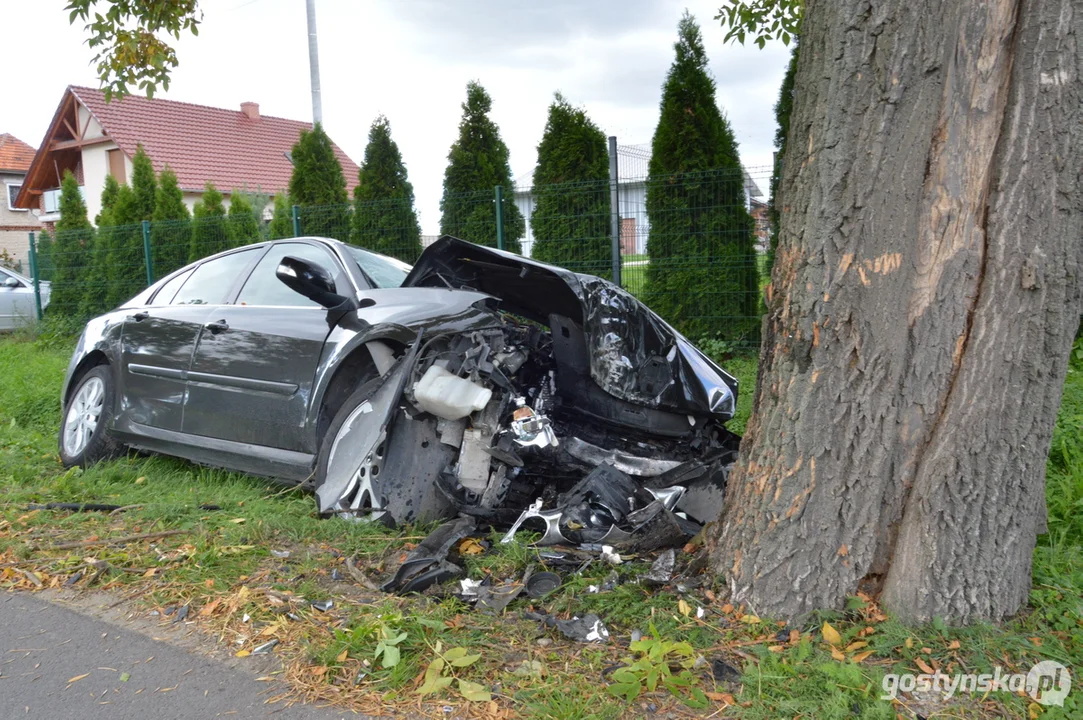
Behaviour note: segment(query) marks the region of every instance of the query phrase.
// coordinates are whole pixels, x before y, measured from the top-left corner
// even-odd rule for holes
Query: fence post
[[[621,275],[621,249],[620,234],[621,224],[619,206],[618,166],[617,145],[617,138],[609,135],[608,140],[611,219],[611,248],[612,282],[618,286],[622,286]]]
[[[154,283],[154,269],[151,249],[150,230],[150,222],[146,220],[142,220],[142,235],[145,258],[145,267],[148,287]]]
[[[301,235],[300,209],[298,205],[293,205],[291,211],[293,230],[293,237],[300,237]]]
[[[34,292],[36,316],[37,320],[41,321],[43,317],[43,313],[41,300],[39,274],[35,237],[35,232],[29,231],[29,260]]]
[[[496,222],[497,247],[500,251],[505,249],[505,235],[503,205],[503,191],[502,186],[497,185],[495,188]]]

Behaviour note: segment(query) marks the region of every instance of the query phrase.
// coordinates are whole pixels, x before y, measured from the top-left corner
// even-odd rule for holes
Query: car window
[[[273,246],[257,265],[242,289],[236,301],[237,305],[270,306],[318,307],[319,305],[291,289],[279,280],[276,274],[277,267],[284,257],[289,256],[310,262],[324,269],[334,278],[341,278],[339,267],[329,252],[320,247],[303,243],[285,243]]]
[[[393,258],[375,253],[359,248],[350,246],[349,250],[365,273],[371,278],[378,288],[395,288],[400,287],[411,269],[410,265]]]
[[[154,305],[169,305],[179,289],[193,272],[189,270],[178,275],[162,285],[156,294],[152,303]]]
[[[204,262],[194,270],[172,300],[171,305],[192,304],[218,305],[223,303],[238,277],[255,257],[254,253],[262,252],[263,248],[259,247],[232,253],[225,256]]]

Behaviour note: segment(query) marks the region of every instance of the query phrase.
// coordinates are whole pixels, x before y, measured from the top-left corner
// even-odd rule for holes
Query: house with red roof
[[[27,270],[28,240],[29,232],[39,230],[41,225],[37,215],[17,206],[15,202],[23,185],[25,176],[31,165],[35,154],[34,148],[9,133],[0,133],[0,190],[4,195],[0,202],[0,262],[11,262],[17,270]]]
[[[131,95],[106,101],[103,90],[70,85],[64,92],[42,144],[34,156],[15,202],[16,207],[41,210],[43,222],[58,220],[59,189],[64,172],[70,170],[82,185],[91,221],[100,211],[100,196],[107,174],[122,183],[130,181],[133,155],[141,144],[159,173],[168,164],[176,174],[189,208],[198,200],[207,182],[213,183],[227,198],[233,189],[272,194],[287,189],[293,169],[289,154],[301,131],[313,128],[311,123],[261,115],[258,104],[244,101],[236,111],[163,99]],[[335,144],[335,152],[344,173],[349,193],[357,183],[358,166]]]

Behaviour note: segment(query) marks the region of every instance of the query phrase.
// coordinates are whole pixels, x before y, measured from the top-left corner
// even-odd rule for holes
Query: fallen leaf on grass
[[[340,663],[345,661],[348,657],[348,648],[343,650],[336,657],[336,661]]]
[[[235,657],[239,657],[241,658],[249,656],[252,653],[248,650],[241,650],[235,653]]]
[[[726,705],[735,705],[736,703],[734,696],[730,693],[706,692],[703,694],[710,700],[716,702],[720,702]]]
[[[868,643],[863,641],[857,641],[850,644],[846,646],[845,651],[850,652],[866,647]]]
[[[753,624],[758,624],[761,620],[757,615],[745,615],[740,618],[741,622],[752,625]]]
[[[682,598],[678,600],[678,610],[682,615],[686,617],[691,614],[691,608],[689,604]]]
[[[490,702],[492,698],[490,693],[483,685],[462,679],[458,679],[458,688],[461,695],[466,699],[473,702]]]
[[[466,538],[459,546],[459,553],[462,555],[474,555],[481,554],[485,549],[483,545],[475,538]]]
[[[920,658],[916,658],[915,663],[919,669],[921,669],[923,673],[930,674],[930,675],[935,673],[934,669],[927,663]]]
[[[842,641],[841,637],[838,631],[832,626],[829,623],[825,622],[822,629],[824,640],[833,646],[839,646]]]
[[[836,661],[843,662],[846,660],[845,655],[837,648],[831,647],[830,651],[832,656]]]
[[[872,655],[873,655],[873,651],[866,651],[855,655],[851,658],[854,663],[859,663],[863,661]]]
[[[951,650],[955,650],[960,649],[961,645],[960,640],[952,640],[948,647]]]

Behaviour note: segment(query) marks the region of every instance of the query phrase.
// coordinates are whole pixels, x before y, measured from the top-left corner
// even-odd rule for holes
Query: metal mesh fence
[[[757,344],[760,320],[766,228],[756,180],[765,187],[769,168],[756,173],[725,170],[678,174],[662,178],[633,177],[619,180],[615,194],[609,181],[576,182],[538,187],[499,188],[443,197],[440,233],[519,253],[578,272],[614,279],[695,342],[720,341],[735,347]],[[193,261],[221,251],[271,238],[302,236],[331,237],[411,263],[421,254],[424,242],[411,199],[402,199],[329,206],[293,207],[289,217],[271,220],[260,212],[211,216],[45,234],[39,237],[33,271],[51,285],[47,313],[83,319],[97,315],[129,299],[152,282]]]

